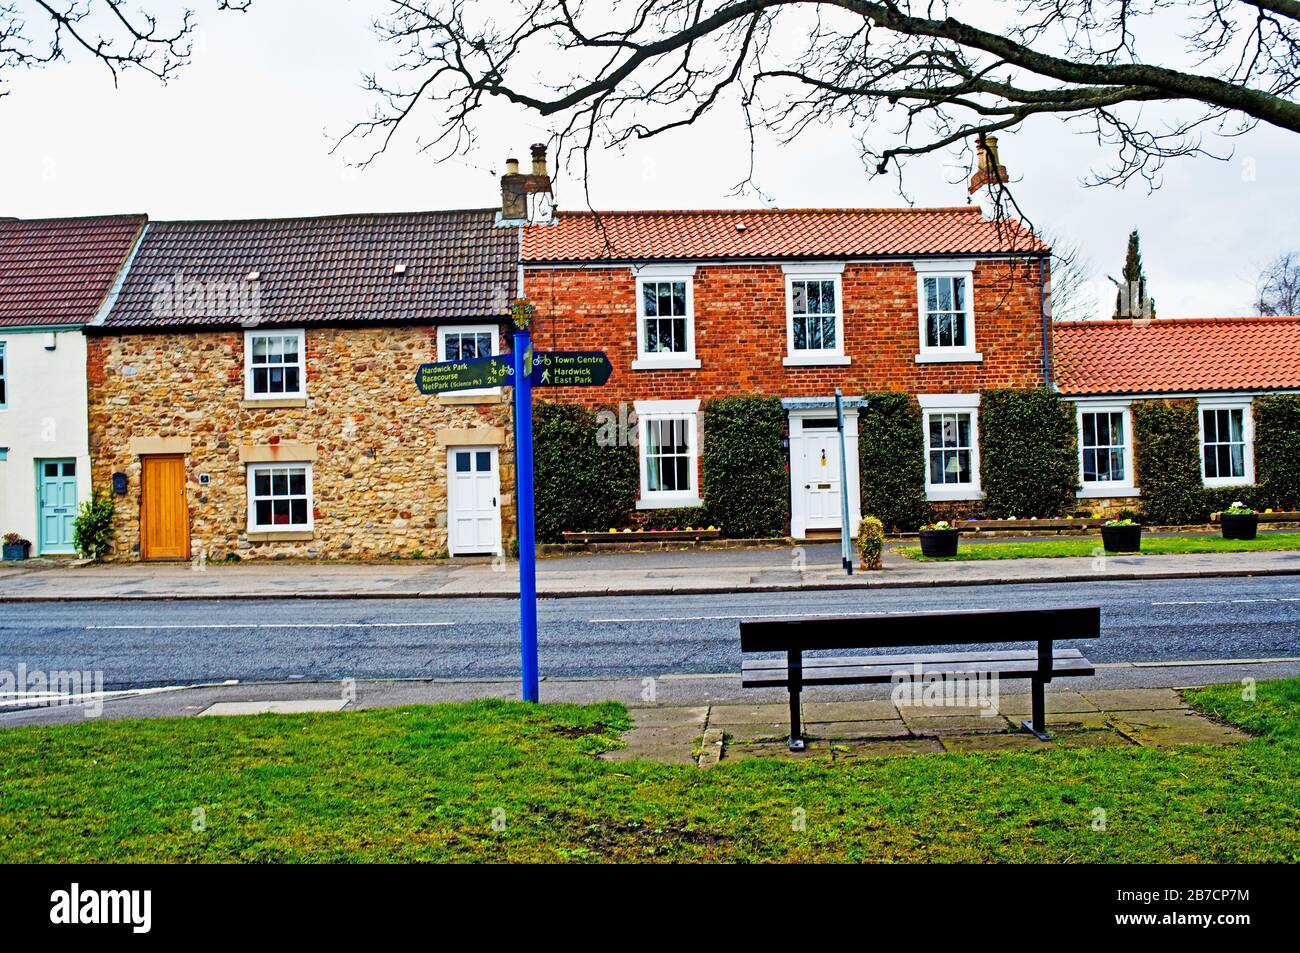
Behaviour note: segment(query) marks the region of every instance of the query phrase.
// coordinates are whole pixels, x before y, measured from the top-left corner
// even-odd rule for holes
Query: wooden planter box
[[[1140,552],[1141,546],[1141,536],[1143,527],[1139,524],[1130,526],[1115,526],[1111,527],[1103,526],[1101,530],[1104,549],[1109,552],[1122,553],[1133,553]]]
[[[1236,514],[1222,513],[1220,517],[1221,533],[1223,539],[1248,540],[1255,539],[1257,535],[1259,518],[1257,514]]]
[[[721,530],[698,529],[693,530],[653,531],[631,532],[562,532],[563,541],[567,543],[611,543],[690,542],[717,539],[721,538]]]
[[[921,552],[923,556],[934,558],[944,558],[957,556],[959,533],[958,529],[936,530],[923,530],[919,532]]]

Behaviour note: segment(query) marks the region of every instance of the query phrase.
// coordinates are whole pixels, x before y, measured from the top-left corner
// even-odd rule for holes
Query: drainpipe
[[[1050,390],[1053,386],[1053,374],[1051,344],[1051,324],[1048,309],[1047,269],[1048,265],[1048,256],[1040,256],[1039,261],[1040,307],[1040,317],[1042,328],[1043,366],[1044,386]]]

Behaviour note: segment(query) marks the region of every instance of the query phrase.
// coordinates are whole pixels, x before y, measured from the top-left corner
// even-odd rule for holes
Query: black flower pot
[[[1236,514],[1222,513],[1220,518],[1222,538],[1226,539],[1247,540],[1255,539],[1258,531],[1258,514]]]
[[[923,530],[919,533],[922,556],[934,558],[943,558],[956,556],[958,548],[958,530],[954,529],[936,530]]]
[[[28,559],[30,544],[31,543],[25,541],[16,543],[3,543],[3,561],[16,561]]]
[[[1130,526],[1103,526],[1101,529],[1104,549],[1108,552],[1123,553],[1139,552],[1141,548],[1141,538],[1142,528],[1139,524]]]

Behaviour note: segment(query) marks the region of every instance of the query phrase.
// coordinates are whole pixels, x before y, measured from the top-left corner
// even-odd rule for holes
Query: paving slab
[[[729,743],[724,747],[722,763],[754,759],[769,759],[811,761],[829,761],[832,755],[830,743],[819,741],[808,741],[805,750],[799,752],[791,751],[785,742],[746,744]]]
[[[1047,714],[1060,713],[1095,712],[1100,710],[1099,706],[1076,691],[1059,691],[1044,694],[1045,710]],[[1032,705],[1031,696],[1026,694],[1000,695],[997,704],[998,710],[1005,715],[1022,717],[1030,714]]]
[[[1177,691],[1169,688],[1151,688],[1146,689],[1096,690],[1083,690],[1079,694],[1103,711],[1117,712],[1121,711],[1188,708],[1187,703]]]
[[[928,705],[924,704],[916,705],[907,704],[897,706],[898,714],[905,720],[914,717],[938,718],[947,717],[960,718],[981,717],[981,713],[987,712],[992,713],[983,717],[991,717],[997,713],[996,708],[982,705],[958,705],[938,704]]]
[[[330,712],[342,710],[349,702],[342,699],[294,699],[292,700],[266,700],[235,702],[217,702],[200,712],[199,716],[234,716],[272,713],[277,714],[295,714],[315,712]]]
[[[1114,716],[1114,725],[1121,732],[1141,745],[1149,747],[1166,747],[1185,744],[1218,744],[1235,743],[1247,740],[1250,736],[1234,728],[1219,724],[1191,710],[1125,711]]]
[[[887,757],[944,752],[943,745],[935,738],[907,738],[906,739],[846,742],[836,742],[832,747],[835,762],[883,757]]]
[[[806,702],[802,705],[803,717],[807,722],[843,722],[870,721],[899,718],[898,711],[892,701],[885,699],[833,702]]]
[[[713,728],[705,731],[699,743],[699,753],[697,761],[698,767],[707,768],[717,764],[722,757],[725,739],[724,734],[721,729]]]
[[[900,719],[886,720],[817,722],[807,722],[804,727],[805,733],[808,737],[823,739],[861,739],[905,737],[911,735],[907,725]]]
[[[988,751],[1042,751],[1052,747],[1052,742],[1043,742],[1027,732],[997,734],[971,734],[945,735],[940,739],[945,751],[956,753]]]
[[[654,727],[667,727],[691,725],[703,727],[707,719],[709,710],[708,706],[683,707],[657,706],[658,707],[629,708],[629,714],[637,728]]]
[[[1063,748],[1096,748],[1133,746],[1133,742],[1112,728],[1098,730],[1094,729],[1074,730],[1066,728],[1052,728],[1051,732],[1056,746]]]
[[[1007,718],[997,714],[989,716],[977,714],[947,714],[927,713],[923,714],[919,712],[904,714],[904,720],[913,733],[919,735],[942,734],[978,734],[1004,732],[1011,730],[1012,726]]]
[[[779,723],[789,724],[789,705],[769,704],[755,704],[753,705],[716,705],[711,707],[708,717],[708,725],[713,726],[725,726],[729,725]]]
[[[690,742],[671,744],[643,743],[628,738],[625,748],[603,753],[600,758],[608,761],[617,762],[636,760],[645,760],[663,763],[692,765],[696,764],[694,753]]]
[[[788,722],[757,723],[716,725],[711,723],[709,727],[721,729],[728,738],[738,741],[747,741],[777,739],[789,739],[790,730]]]

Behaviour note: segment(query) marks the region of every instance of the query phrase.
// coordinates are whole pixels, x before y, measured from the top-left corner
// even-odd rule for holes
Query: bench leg
[[[798,689],[792,688],[789,696],[791,735],[790,733],[789,748],[792,752],[805,750],[805,741],[802,734],[800,706],[800,693]]]
[[[1023,727],[1042,741],[1051,741],[1052,739],[1045,726],[1045,713],[1044,680],[1033,677],[1031,685],[1032,720],[1023,722]]]

